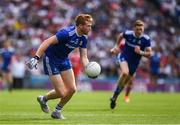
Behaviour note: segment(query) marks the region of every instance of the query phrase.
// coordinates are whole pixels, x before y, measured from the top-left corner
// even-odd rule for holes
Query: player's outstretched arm
[[[35,55],[39,57],[40,58],[48,47],[52,44],[54,44],[58,43],[56,36],[55,35],[43,41],[41,45],[39,47]]]
[[[37,65],[40,58],[43,54],[44,52],[48,47],[49,46],[52,44],[56,44],[57,42],[56,36],[55,35],[49,38],[44,41],[43,42],[39,47],[34,57],[27,61],[26,64],[29,69],[37,68]]]
[[[121,42],[123,38],[123,33],[120,33],[117,38],[117,40],[115,46],[109,51],[113,54],[115,54],[119,53],[120,49],[119,50],[119,45]]]

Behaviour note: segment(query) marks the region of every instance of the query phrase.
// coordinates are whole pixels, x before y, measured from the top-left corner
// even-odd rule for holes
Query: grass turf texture
[[[55,120],[50,117],[50,114],[46,114],[41,111],[39,105],[36,100],[37,95],[41,94],[45,94],[46,91],[42,90],[16,90],[11,93],[4,91],[0,91],[0,124],[176,124],[180,123],[180,93],[131,93],[131,102],[127,104],[123,102],[123,98],[124,93],[122,93],[118,99],[118,103],[116,108],[112,111],[109,107],[109,103],[110,103],[109,99],[112,93],[113,92],[79,92],[75,94],[70,102],[65,106],[63,110],[63,115],[68,119],[64,120]],[[52,111],[56,105],[58,100],[50,101],[48,103]]]

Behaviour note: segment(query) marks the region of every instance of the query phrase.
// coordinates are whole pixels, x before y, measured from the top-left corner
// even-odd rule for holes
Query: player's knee
[[[71,96],[72,95],[76,92],[76,87],[74,87],[69,89],[68,88],[68,92]]]
[[[66,92],[65,91],[57,90],[56,93],[58,96],[58,97],[62,98],[66,96]]]
[[[62,93],[61,94],[61,98],[62,98],[66,97],[66,93],[64,92]]]
[[[66,91],[66,92],[65,96],[72,95],[76,92],[76,87],[71,87],[73,88],[68,88]]]
[[[122,76],[125,77],[127,77],[129,73],[126,71],[127,72],[122,72]]]

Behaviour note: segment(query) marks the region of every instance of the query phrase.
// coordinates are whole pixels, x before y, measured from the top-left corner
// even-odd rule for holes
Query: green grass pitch
[[[64,120],[55,120],[50,117],[50,114],[46,114],[41,111],[39,105],[36,100],[37,95],[44,94],[48,91],[40,90],[16,90],[11,93],[4,91],[0,91],[0,124],[44,124],[42,125],[49,124],[180,124],[180,93],[131,93],[131,102],[127,104],[123,102],[123,98],[124,93],[122,93],[118,99],[118,103],[116,109],[112,111],[109,107],[109,99],[112,93],[113,92],[77,92],[70,101],[63,109],[63,115],[67,118]],[[58,100],[48,101],[48,103],[52,111]]]

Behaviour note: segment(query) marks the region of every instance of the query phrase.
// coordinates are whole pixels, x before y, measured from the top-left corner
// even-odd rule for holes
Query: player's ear
[[[81,24],[80,24],[76,27],[80,29],[81,29],[83,25]]]
[[[144,32],[144,25],[142,28],[142,32]]]

